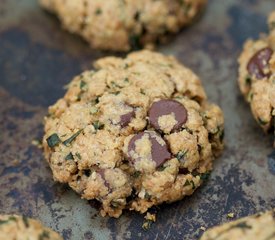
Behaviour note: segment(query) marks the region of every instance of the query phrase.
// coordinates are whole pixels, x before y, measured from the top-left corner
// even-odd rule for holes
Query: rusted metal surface
[[[225,1],[217,0],[210,1],[206,13],[197,24],[183,31],[169,43],[158,48],[161,52],[175,55],[183,63],[190,67],[201,76],[209,98],[220,105],[224,111],[226,122],[226,148],[223,155],[216,161],[213,173],[205,185],[196,191],[194,195],[174,204],[161,206],[158,211],[156,223],[147,231],[142,230],[143,216],[128,211],[119,219],[104,218],[97,216],[97,209],[78,196],[66,186],[53,182],[50,170],[44,158],[41,150],[31,145],[32,140],[41,138],[43,131],[43,117],[47,111],[47,107],[64,94],[63,86],[68,83],[73,76],[90,67],[93,60],[109,54],[91,49],[80,38],[73,36],[61,29],[56,18],[42,11],[35,0],[0,0],[0,162],[0,212],[23,214],[37,218],[63,235],[65,239],[185,239],[189,240],[198,239],[202,232],[199,227],[209,227],[228,220],[227,213],[235,212],[235,218],[252,214],[258,211],[275,207],[274,163],[267,157],[272,150],[272,136],[264,134],[253,119],[248,106],[243,100],[236,83],[237,73],[237,65],[236,60],[244,40],[249,37],[257,37],[259,33],[267,31],[266,16],[275,6],[274,0],[229,0]]]

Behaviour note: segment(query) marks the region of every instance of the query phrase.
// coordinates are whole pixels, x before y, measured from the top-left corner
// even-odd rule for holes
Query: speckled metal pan
[[[201,76],[209,98],[220,105],[225,113],[226,125],[226,148],[223,155],[216,161],[212,175],[205,185],[196,191],[194,195],[174,204],[161,206],[158,211],[156,223],[147,231],[142,230],[143,216],[128,211],[119,219],[104,218],[97,216],[97,209],[78,196],[66,186],[53,182],[50,169],[44,158],[41,150],[31,144],[32,140],[41,138],[43,133],[43,117],[47,112],[47,106],[53,103],[64,94],[63,86],[67,84],[73,76],[90,67],[93,60],[109,54],[90,49],[81,39],[62,30],[56,18],[40,9],[36,0],[0,0],[0,172],[0,213],[19,213],[37,218],[62,234],[66,240],[99,239],[184,239],[189,240],[198,239],[202,232],[199,227],[209,227],[228,220],[226,214],[234,212],[235,218],[252,214],[258,211],[275,207],[274,163],[267,157],[272,151],[272,135],[266,136],[257,125],[252,116],[249,107],[241,96],[236,82],[237,74],[237,57],[246,38],[251,37],[256,38],[260,32],[267,32],[266,16],[275,6],[274,0],[214,0],[210,0],[206,13],[198,23],[180,33],[169,43],[160,47],[158,51],[174,55]]]

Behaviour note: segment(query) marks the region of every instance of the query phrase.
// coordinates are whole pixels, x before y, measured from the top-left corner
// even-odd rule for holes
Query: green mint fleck
[[[179,161],[185,160],[184,159],[188,152],[188,150],[181,150],[183,151],[179,151],[176,156],[176,157],[178,160]]]
[[[103,129],[104,125],[105,124],[103,124],[98,121],[96,121],[93,123],[92,124],[94,127],[96,131],[102,129]]]
[[[61,141],[59,137],[55,132],[54,134],[53,134],[46,139],[47,143],[50,148],[52,148],[60,143]]]
[[[126,77],[124,80],[124,82],[129,83],[129,79]]]
[[[62,143],[66,146],[69,146],[77,137],[83,130],[84,129],[81,129],[79,130],[69,138]]]
[[[65,160],[74,160],[74,158],[71,152],[65,157]]]
[[[275,28],[275,22],[271,22],[269,26],[270,31],[273,31]]]

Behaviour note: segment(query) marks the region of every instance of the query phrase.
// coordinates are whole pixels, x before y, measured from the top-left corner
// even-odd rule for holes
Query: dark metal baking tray
[[[195,192],[192,196],[174,204],[160,206],[156,221],[147,232],[142,229],[143,216],[133,212],[125,212],[120,219],[104,218],[97,215],[97,209],[78,196],[66,186],[56,183],[52,179],[51,172],[44,158],[41,150],[31,144],[32,140],[41,138],[43,134],[43,117],[47,112],[47,106],[53,103],[64,94],[63,86],[67,84],[73,76],[90,67],[93,60],[111,54],[90,49],[85,42],[61,29],[57,19],[40,9],[36,0],[0,0],[0,180],[0,213],[16,213],[34,217],[61,233],[66,239],[185,239],[189,240],[198,239],[202,232],[199,227],[208,227],[228,221],[227,214],[233,212],[236,218],[275,207],[275,192],[274,175],[269,171],[267,156],[272,150],[272,136],[264,134],[254,120],[247,105],[240,94],[236,81],[237,77],[237,58],[245,39],[249,37],[256,38],[260,32],[267,32],[266,15],[275,8],[274,0],[211,0],[203,17],[193,26],[184,30],[172,39],[169,43],[158,48],[160,52],[174,55],[183,63],[200,75],[210,100],[219,104],[224,111],[226,122],[226,148],[223,154],[215,163],[214,170],[206,184]]]

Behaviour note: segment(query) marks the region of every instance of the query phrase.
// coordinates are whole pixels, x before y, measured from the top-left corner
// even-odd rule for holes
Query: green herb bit
[[[140,93],[144,95],[145,95],[145,93],[144,89],[140,89]]]
[[[160,166],[157,168],[157,171],[161,171],[160,172],[165,170],[167,167],[168,166],[162,166],[164,165]]]
[[[188,152],[188,150],[182,150],[178,152],[176,156],[176,157],[178,160],[179,161],[185,160],[184,159]]]
[[[140,36],[136,34],[133,34],[129,36],[129,43],[133,51],[134,50],[140,50],[142,47],[140,39]]]
[[[111,84],[113,88],[123,88],[117,84],[113,81],[112,80]]]
[[[273,31],[275,28],[275,22],[271,22],[269,26],[270,31]]]
[[[184,186],[188,186],[192,185],[192,189],[193,191],[196,187],[194,181],[192,180],[188,181],[190,180],[186,180],[185,184],[184,185]]]
[[[99,103],[99,97],[97,97],[90,102],[92,103],[90,104],[95,105]]]
[[[138,178],[141,174],[141,172],[139,171],[135,171],[132,175],[133,178]]]
[[[116,91],[116,92],[111,93],[115,95],[116,95],[116,96],[120,94],[120,91]]]
[[[151,198],[150,194],[146,192],[144,197],[146,200],[150,200]]]
[[[69,138],[62,143],[66,146],[69,146],[77,137],[83,130],[84,129],[81,129],[79,130]]]
[[[96,114],[98,112],[98,108],[96,107],[92,107],[90,111],[91,114]]]
[[[74,160],[74,158],[71,152],[65,157],[65,160]]]
[[[259,117],[258,116],[258,121],[261,125],[265,125],[269,122],[263,120]]]
[[[85,81],[81,80],[80,83],[80,89],[83,90],[87,85],[87,83]]]
[[[204,181],[208,179],[210,177],[211,173],[212,172],[207,172],[205,173],[204,173],[200,175],[200,179]]]
[[[105,125],[99,122],[100,121],[96,121],[93,123],[92,124],[97,132],[97,130],[99,130],[103,129],[104,126]]]
[[[80,154],[81,153],[76,152],[75,154],[78,159],[81,160],[82,158]]]
[[[39,240],[51,239],[50,238],[50,236],[48,231],[44,230],[39,236]]]
[[[111,202],[111,207],[114,208],[118,208],[120,205],[120,203],[113,200]]]
[[[129,79],[126,77],[124,80],[125,83],[129,83]]]
[[[46,139],[47,143],[50,148],[52,148],[60,143],[61,141],[59,137],[55,132],[54,134],[53,134]]]
[[[8,223],[12,221],[16,222],[18,220],[13,216],[10,217],[6,220],[0,220],[0,226]]]
[[[25,216],[23,216],[22,219],[24,224],[26,228],[29,228],[29,221],[27,217]]]
[[[249,76],[247,76],[245,80],[246,85],[250,86],[252,81],[251,77]]]
[[[98,15],[102,14],[102,10],[99,8],[97,8],[95,12],[96,15]]]

